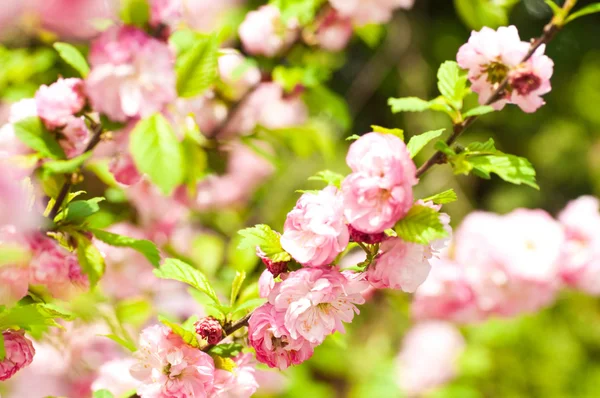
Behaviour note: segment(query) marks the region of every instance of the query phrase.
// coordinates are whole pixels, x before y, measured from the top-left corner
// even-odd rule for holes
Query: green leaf
[[[129,148],[135,163],[139,171],[148,175],[151,181],[159,187],[165,195],[169,195],[184,179],[184,169],[183,156],[180,144],[169,122],[161,114],[156,114],[137,123],[131,134]]]
[[[158,277],[164,279],[171,279],[186,283],[204,293],[216,303],[220,303],[216,293],[203,273],[188,264],[173,258],[167,258],[159,268],[154,270],[154,274]]]
[[[252,310],[260,306],[266,302],[266,299],[260,298],[254,298],[256,299],[251,299],[239,304],[233,308],[231,312],[236,312],[246,310]]]
[[[117,247],[128,247],[133,249],[144,255],[149,262],[155,267],[159,267],[160,259],[160,253],[155,244],[148,240],[137,239],[96,229],[90,229],[96,238],[109,245]]]
[[[324,0],[271,0],[270,3],[276,6],[280,10],[283,23],[287,23],[291,20],[297,20],[301,25],[305,25],[313,21],[316,16],[316,14]]]
[[[453,189],[449,189],[440,193],[430,196],[426,198],[422,199],[425,203],[430,201],[434,203],[439,205],[444,204],[455,202],[458,199],[456,194],[454,190]]]
[[[454,0],[454,4],[458,14],[466,25],[472,29],[478,30],[485,26],[487,26],[493,29],[503,25],[508,25],[508,13],[520,0],[489,1],[491,0]]]
[[[76,224],[80,224],[88,217],[100,210],[98,203],[106,199],[104,198],[98,197],[87,200],[72,201],[67,205],[66,209],[60,212],[57,216],[55,220],[57,222]]]
[[[416,97],[405,97],[403,98],[391,98],[388,100],[388,104],[392,109],[392,113],[407,112],[421,112],[430,109],[430,102]]]
[[[354,27],[354,31],[357,36],[362,40],[371,48],[375,48],[381,41],[384,35],[386,30],[385,25],[381,24],[366,24],[368,25],[358,26]]]
[[[536,174],[535,170],[531,164],[527,159],[513,155],[504,154],[495,155],[473,156],[468,158],[468,162],[472,165],[474,170],[478,172],[478,176],[485,178],[490,178],[490,173],[496,174],[503,180],[517,185],[524,184],[539,190],[539,186],[536,182]]]
[[[434,144],[434,148],[439,151],[443,153],[447,156],[455,156],[456,152],[445,143],[447,142],[442,141],[438,141]]]
[[[216,35],[212,35],[206,39],[198,40],[192,48],[181,55],[181,59],[177,63],[176,67],[177,79],[177,91],[180,97],[192,97],[200,94],[211,86],[217,80],[218,74],[218,53],[219,43]]]
[[[91,287],[95,286],[102,276],[104,274],[105,268],[104,258],[97,248],[93,245],[90,239],[86,236],[80,233],[74,232],[70,234],[75,238],[77,245],[77,255],[79,263],[83,271],[88,277]]]
[[[2,332],[0,332],[0,361],[2,361],[5,359],[6,353],[4,339]]]
[[[62,59],[68,64],[76,70],[83,78],[87,77],[90,69],[88,63],[84,57],[77,48],[70,44],[61,42],[57,42],[53,44],[53,46],[59,54]]]
[[[492,153],[498,152],[496,148],[495,149],[495,144],[494,140],[491,138],[484,142],[473,142],[471,143],[465,148],[467,152],[474,153],[476,152],[479,153],[483,152]]]
[[[410,154],[411,158],[413,158],[432,140],[438,137],[443,133],[445,129],[438,129],[440,130],[429,131],[416,136],[411,137],[407,145],[407,148]]]
[[[234,357],[241,353],[243,348],[242,344],[234,343],[226,343],[224,344],[219,344],[211,348],[208,353],[213,355],[217,355],[221,357],[228,358]]]
[[[13,124],[16,137],[26,145],[34,150],[39,152],[42,156],[54,159],[65,159],[65,154],[62,148],[58,143],[56,139],[45,127],[39,117],[28,117]]]
[[[233,307],[236,301],[239,294],[241,288],[246,278],[246,272],[242,271],[237,271],[234,279],[232,283],[232,286],[230,300],[230,305]]]
[[[153,309],[151,304],[146,299],[127,299],[119,302],[115,307],[116,316],[120,323],[133,325],[138,328],[143,326],[153,314]]]
[[[322,82],[326,81],[331,76],[326,69],[314,67],[288,67],[281,65],[279,65],[274,68],[272,75],[273,81],[279,84],[285,91],[290,92],[294,90],[299,85],[310,88],[318,87]]]
[[[102,390],[98,390],[93,392],[93,398],[114,398],[114,396],[109,390],[103,389]]]
[[[558,16],[556,15],[561,15],[563,11],[561,7],[556,4],[553,0],[544,0],[545,3],[552,9],[553,15]]]
[[[360,137],[359,135],[355,134],[354,134],[350,136],[345,139],[347,141],[354,141],[359,139]]]
[[[438,88],[440,92],[449,102],[455,109],[460,110],[462,107],[462,101],[467,92],[466,87],[467,76],[461,69],[455,61],[445,61],[440,67],[437,74],[438,82]]]
[[[404,140],[404,132],[402,129],[394,128],[391,129],[375,125],[371,125],[371,128],[373,132],[375,132],[383,134],[389,134],[394,135],[401,139],[403,142]]]
[[[43,163],[43,169],[44,173],[51,174],[63,174],[72,173],[76,171],[92,154],[92,152],[86,152],[86,153],[68,160],[54,160]]]
[[[19,328],[28,329],[32,326],[57,326],[55,319],[73,320],[74,318],[72,314],[68,314],[58,310],[52,306],[44,304],[28,304],[30,305],[16,306],[11,308],[0,313],[0,330],[11,328]]]
[[[341,188],[341,184],[345,177],[344,175],[328,170],[324,170],[318,172],[314,175],[308,178],[309,181],[320,181],[324,182],[329,185],[332,185],[338,188]]]
[[[426,206],[414,205],[406,216],[399,221],[395,226],[395,230],[399,237],[405,241],[423,244],[428,244],[434,240],[446,237],[448,234],[439,218],[439,212]]]
[[[583,16],[588,15],[595,13],[599,13],[600,11],[600,3],[593,3],[595,4],[591,4],[584,7],[578,11],[573,13],[566,18],[565,24]]]
[[[185,329],[181,326],[175,323],[173,323],[164,318],[159,315],[159,321],[172,330],[176,334],[180,336],[186,344],[192,347],[200,349],[201,345],[195,333]]]
[[[319,117],[325,117],[330,119],[339,125],[340,129],[345,131],[349,129],[352,123],[352,118],[346,100],[342,96],[323,85],[318,86],[307,89],[303,95],[303,99],[307,106],[310,114]]]
[[[106,337],[110,339],[125,348],[131,352],[133,352],[137,351],[137,347],[134,343],[130,341],[120,337],[114,334],[109,334],[105,335],[99,335],[105,337]]]
[[[143,28],[147,24],[150,17],[150,7],[147,0],[122,0],[121,4],[122,4],[120,15],[121,18],[125,24],[134,25]]]
[[[291,256],[281,247],[280,239],[280,235],[274,231],[267,225],[263,224],[260,224],[253,227],[244,229],[238,232],[243,237],[238,247],[240,249],[252,248],[254,249],[258,246],[265,256],[275,262],[286,262],[291,260]]]
[[[475,108],[469,110],[463,114],[463,117],[466,118],[474,116],[479,116],[494,112],[494,108],[490,106],[484,105],[483,106],[479,106]]]

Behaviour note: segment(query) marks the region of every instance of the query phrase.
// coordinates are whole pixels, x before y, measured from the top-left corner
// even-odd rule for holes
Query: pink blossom
[[[206,317],[197,321],[194,325],[196,333],[208,342],[209,344],[214,345],[218,343],[222,340],[223,336],[223,329],[221,323],[216,319],[212,317]]]
[[[29,282],[29,271],[25,265],[4,265],[0,267],[0,305],[12,305],[27,295]]]
[[[41,224],[41,216],[32,209],[33,203],[33,195],[31,191],[28,187],[28,182],[20,178],[20,171],[4,163],[0,162],[0,227],[10,226],[18,232],[26,232],[34,229]]]
[[[115,359],[102,364],[98,370],[98,374],[91,386],[92,391],[96,391],[104,389],[108,390],[116,397],[120,397],[136,389],[140,385],[139,381],[133,378],[128,370],[137,362],[132,358],[128,358],[126,359]]]
[[[82,117],[71,117],[63,128],[59,131],[59,143],[65,152],[68,158],[72,158],[82,154],[85,150],[92,136],[91,133]]]
[[[25,337],[23,331],[6,330],[1,333],[4,340],[5,358],[0,363],[0,381],[4,381],[12,377],[17,372],[31,363],[35,354],[35,350],[30,340]]]
[[[440,386],[452,380],[457,374],[458,360],[465,347],[464,339],[458,330],[451,324],[438,321],[431,321],[418,324],[408,331],[404,338],[401,351],[397,359],[397,382],[404,393],[411,397],[420,396],[432,389]]]
[[[150,25],[154,27],[164,26],[173,27],[181,20],[183,12],[183,4],[182,0],[151,0],[150,3],[151,6],[150,11]]]
[[[253,87],[259,83],[261,79],[261,74],[259,69],[253,65],[244,65],[247,61],[245,58],[234,50],[230,50],[218,58],[218,66],[220,79],[223,84],[222,91],[230,98],[234,100],[239,100]]]
[[[83,80],[76,78],[71,78],[65,79],[59,78],[57,81],[49,86],[43,85],[39,88],[35,95],[36,106],[38,114],[48,128],[53,129],[64,126],[68,123],[72,116],[81,111],[85,104],[84,88],[84,84]]]
[[[110,172],[112,173],[116,181],[121,184],[129,186],[136,184],[141,181],[142,177],[138,170],[130,153],[123,153],[115,156],[111,161],[109,167]]]
[[[258,281],[259,296],[262,298],[267,298],[275,285],[274,275],[267,269],[262,272],[262,273]]]
[[[212,388],[215,368],[212,358],[202,351],[185,344],[182,339],[168,328],[161,325],[156,325],[144,329],[140,336],[139,349],[133,356],[139,361],[130,368],[131,376],[143,383],[136,391],[143,398],[204,397],[208,397]]]
[[[205,32],[211,32],[216,30],[232,12],[236,12],[239,6],[243,4],[243,0],[221,0],[217,1],[205,0],[186,0],[184,3],[184,14],[183,16],[185,24],[194,30]]]
[[[507,76],[510,70],[518,66],[529,48],[529,44],[521,40],[515,26],[497,28],[497,32],[485,26],[478,32],[473,31],[467,43],[460,48],[457,54],[457,62],[463,68],[468,70],[468,77],[472,84],[471,89],[479,94],[479,102],[484,105],[491,96],[493,92]],[[493,107],[498,110],[503,108],[510,98],[506,97],[494,102]]]
[[[352,25],[350,20],[339,16],[335,10],[332,10],[327,13],[322,22],[320,23],[316,33],[316,41],[320,47],[328,51],[340,51],[344,49],[352,37],[353,31]]]
[[[282,282],[276,284],[268,296],[269,301],[278,311],[285,312],[284,324],[291,337],[296,339],[301,337],[315,344],[321,344],[326,336],[337,331],[344,332],[345,330],[342,322],[352,322],[355,313],[360,313],[356,305],[364,303],[364,299],[360,294],[368,285],[360,279],[351,278],[335,269],[329,268],[304,268],[290,273]]]
[[[563,247],[564,257],[560,272],[564,282],[575,288],[580,289],[591,295],[600,295],[600,223],[599,202],[597,198],[589,196],[583,196],[568,203],[564,210],[559,214],[558,219],[565,231],[567,239]]]
[[[405,215],[412,206],[413,200],[412,186],[417,183],[416,168],[411,159],[405,144],[397,137],[390,134],[370,133],[363,136],[352,144],[348,152],[346,160],[353,172],[343,181],[342,188],[344,199],[344,214],[349,223],[357,230],[370,234],[382,232],[386,229],[393,227],[395,223]]]
[[[385,288],[400,289],[406,292],[413,293],[426,279],[431,268],[430,261],[432,257],[432,252],[429,246],[406,242],[399,238],[389,238],[381,244],[381,254],[374,263],[367,269],[367,279],[371,285],[377,288]]]
[[[87,93],[94,108],[116,121],[125,121],[130,118],[144,117],[161,110],[176,98],[174,64],[174,57],[168,45],[149,36],[139,29],[129,26],[110,28],[93,42],[90,52],[91,71],[86,81]]]
[[[254,366],[252,354],[240,354],[233,359],[237,366],[231,371],[219,369],[215,370],[213,390],[211,394],[211,398],[246,398],[252,396],[256,391],[259,385],[256,380],[255,375],[256,370]]]
[[[17,155],[24,155],[32,152],[32,150],[16,137],[13,124],[21,120],[31,117],[38,116],[36,102],[34,98],[30,98],[26,99],[23,99],[10,105],[8,120],[8,123],[4,125],[0,128],[0,158],[5,158]]]
[[[297,35],[297,22],[293,20],[288,21],[287,24],[282,21],[279,9],[272,5],[265,5],[254,11],[249,12],[239,28],[239,33],[240,39],[245,50],[252,55],[263,55],[268,57],[272,57],[278,54],[290,46],[294,41]]]
[[[512,90],[510,98],[510,102],[519,106],[525,112],[530,113],[534,112],[545,103],[541,96],[551,91],[551,86],[550,79],[553,73],[553,62],[550,58],[543,54],[545,49],[545,45],[541,45],[528,61],[509,72],[509,82]]]
[[[294,339],[284,325],[285,312],[280,312],[272,305],[268,303],[256,309],[249,320],[248,333],[249,344],[255,349],[257,360],[273,368],[285,369],[292,365],[300,364],[312,356],[314,346],[307,340],[300,336]]]
[[[311,193],[306,193],[301,196],[293,210],[288,214],[284,227],[284,232],[281,238],[281,245],[295,260],[306,266],[317,267],[331,263],[339,253],[345,249],[349,241],[349,233],[343,217],[343,203],[339,192],[334,186],[329,186],[315,194]]]
[[[380,24],[390,22],[394,10],[400,8],[409,9],[413,6],[414,0],[329,0],[331,5],[341,16],[351,18],[355,24],[359,25],[374,24]]]

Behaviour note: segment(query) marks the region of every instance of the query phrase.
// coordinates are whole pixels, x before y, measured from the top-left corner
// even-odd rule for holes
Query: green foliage
[[[308,178],[309,181],[320,181],[324,182],[328,185],[332,185],[338,188],[341,188],[342,181],[344,180],[345,176],[339,173],[334,172],[329,170],[324,170],[318,172],[314,175]]]
[[[105,265],[104,258],[97,248],[93,244],[87,236],[81,233],[73,232],[71,234],[75,240],[77,245],[77,255],[79,263],[83,271],[88,277],[91,286],[94,287],[103,275],[105,270]]]
[[[362,40],[370,47],[373,48],[377,47],[383,38],[385,34],[386,30],[385,25],[379,24],[368,24],[366,25],[354,27],[355,34]]]
[[[30,257],[30,253],[28,249],[20,245],[8,243],[9,242],[2,242],[0,245],[0,268],[4,265],[15,264],[21,264],[27,261]]]
[[[4,338],[2,332],[0,332],[0,361],[2,361],[4,360],[6,355],[6,351],[5,347]]]
[[[553,0],[544,0],[545,3],[550,7],[552,11],[555,16],[561,15],[563,11],[561,7],[556,4]]]
[[[62,59],[68,64],[74,68],[83,78],[87,77],[90,69],[88,63],[84,57],[77,48],[70,44],[61,42],[57,42],[53,44],[53,46],[59,54]]]
[[[315,19],[317,12],[321,6],[326,0],[271,0],[270,3],[276,6],[281,12],[281,17],[284,23],[286,23],[295,18],[302,26],[312,22]]]
[[[285,252],[281,246],[279,234],[271,229],[268,225],[260,224],[253,227],[241,230],[239,233],[243,238],[240,242],[238,248],[242,249],[259,247],[266,257],[275,262],[283,262],[292,260],[289,253]]]
[[[154,274],[158,277],[164,279],[171,279],[186,283],[193,287],[199,291],[205,293],[211,300],[217,304],[220,303],[216,293],[212,287],[204,274],[190,265],[182,261],[172,258],[166,258],[160,268],[154,270]]]
[[[230,301],[230,305],[233,307],[235,304],[242,286],[246,278],[246,272],[242,271],[243,272],[237,271],[234,279],[232,283]]]
[[[466,118],[474,116],[479,116],[494,112],[494,108],[490,106],[484,105],[482,105],[469,110],[463,114],[463,117]]]
[[[566,18],[565,23],[565,24],[583,16],[589,15],[600,12],[600,3],[593,3],[595,4],[590,4],[584,7],[578,11],[574,12]]]
[[[455,61],[445,61],[440,67],[437,74],[438,82],[438,88],[440,92],[456,110],[462,109],[462,100],[468,92],[466,87],[467,77],[466,73],[461,69]]]
[[[406,112],[420,112],[431,109],[431,102],[415,97],[405,97],[403,98],[391,98],[388,100],[388,104],[391,108],[393,113]]]
[[[148,175],[151,181],[159,187],[164,194],[169,194],[184,181],[184,160],[180,144],[169,122],[161,114],[156,114],[137,123],[131,134],[129,147],[133,158],[139,171]]]
[[[117,247],[128,247],[133,249],[144,255],[149,262],[155,267],[159,267],[160,259],[160,253],[155,244],[149,240],[137,239],[97,229],[90,229],[96,238],[109,245]]]
[[[56,323],[56,319],[63,319],[69,321],[74,319],[72,314],[59,310],[55,307],[47,304],[29,304],[27,305],[17,306],[7,309],[0,313],[0,330],[11,329],[21,329],[30,330],[31,327],[40,326],[60,326]]]
[[[114,396],[109,390],[103,389],[101,390],[94,391],[93,396],[93,398],[114,398]]]
[[[444,204],[455,202],[458,199],[456,194],[454,190],[453,189],[449,189],[440,193],[421,199],[425,202],[431,201],[432,202],[439,205]]]
[[[437,211],[426,206],[418,205],[414,205],[406,215],[406,216],[399,221],[394,228],[398,236],[405,241],[423,244],[428,244],[434,240],[443,238],[448,236],[448,232],[444,228]]]
[[[288,92],[292,91],[299,85],[309,88],[319,87],[321,83],[329,79],[330,75],[329,71],[326,69],[314,66],[302,67],[288,67],[279,65],[274,68],[272,75],[273,81],[277,83]]]
[[[148,23],[150,16],[150,8],[148,0],[122,0],[121,3],[121,9],[120,16],[125,24],[134,25],[143,28]]]
[[[198,38],[192,48],[182,53],[178,58],[176,66],[177,82],[176,86],[179,97],[191,97],[199,95],[216,82],[218,75],[218,56],[219,42],[216,35],[212,35],[206,38]]]
[[[44,163],[42,167],[45,174],[65,174],[72,173],[78,170],[81,166],[92,154],[92,152],[87,152],[83,154],[68,160],[52,160]]]
[[[351,126],[352,122],[352,118],[349,111],[348,106],[344,98],[323,85],[308,88],[303,95],[303,99],[307,106],[310,114],[319,117],[323,116],[329,119],[338,125],[344,131],[348,130]]]
[[[42,156],[54,159],[64,159],[66,155],[56,139],[45,127],[39,117],[30,117],[14,123],[15,135],[26,145],[32,149],[40,153]]]
[[[56,216],[55,221],[64,224],[82,224],[90,215],[97,213],[100,209],[98,203],[106,199],[102,197],[97,197],[87,200],[81,200],[70,202],[63,211],[62,211]]]
[[[134,299],[121,300],[115,307],[115,313],[117,318],[121,324],[129,324],[139,328],[143,326],[153,314],[153,309],[151,303],[144,299]]]
[[[508,14],[513,7],[520,1],[518,0],[502,0],[498,1],[490,0],[454,0],[454,4],[458,14],[466,25],[471,29],[478,30],[485,26],[496,28],[503,25],[508,25]]]
[[[137,348],[135,344],[131,341],[122,337],[120,337],[115,334],[108,334],[106,335],[102,335],[102,336],[110,339],[131,352],[133,352],[137,351]]]
[[[196,348],[200,348],[201,346],[200,342],[197,338],[195,331],[186,330],[181,326],[175,323],[171,322],[163,317],[159,316],[159,321],[172,330],[176,334],[181,337],[186,344],[192,347]]]
[[[416,136],[411,137],[407,145],[407,148],[410,154],[411,158],[413,158],[432,140],[438,137],[443,133],[445,129],[435,130],[426,132]]]
[[[241,353],[243,346],[237,343],[223,343],[225,344],[220,344],[213,347],[207,352],[212,355],[217,355],[224,358],[229,358],[234,357]]]
[[[383,134],[389,134],[394,135],[401,139],[403,142],[404,140],[404,132],[402,129],[394,128],[391,129],[375,125],[371,125],[371,128],[373,132],[375,132]]]

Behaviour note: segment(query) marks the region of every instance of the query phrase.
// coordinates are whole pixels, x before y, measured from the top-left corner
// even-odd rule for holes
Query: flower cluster
[[[508,103],[516,104],[525,112],[534,112],[545,103],[541,97],[551,90],[550,79],[553,72],[553,61],[544,54],[545,45],[541,45],[529,59],[523,62],[530,48],[530,43],[521,40],[515,26],[499,27],[496,31],[486,27],[482,28],[479,32],[472,32],[468,42],[459,49],[457,56],[458,64],[463,68],[468,70],[468,77],[472,84],[471,89],[479,95],[479,103],[486,104],[494,92],[507,79],[508,83],[500,98],[491,105],[497,110],[501,109]]]

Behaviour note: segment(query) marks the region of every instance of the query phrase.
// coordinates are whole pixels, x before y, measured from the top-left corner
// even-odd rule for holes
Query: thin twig
[[[236,331],[245,326],[248,326],[248,322],[254,311],[253,311],[224,329],[224,334],[221,340],[217,344],[218,344]],[[208,351],[216,345],[216,344],[212,344],[203,348],[202,351]]]

